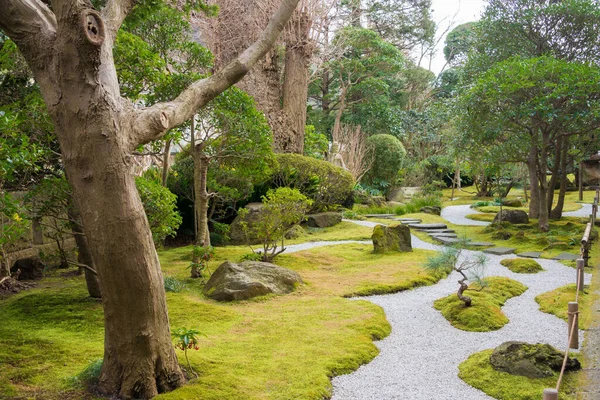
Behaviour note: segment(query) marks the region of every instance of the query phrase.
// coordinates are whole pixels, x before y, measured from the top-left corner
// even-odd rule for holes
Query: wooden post
[[[543,394],[543,400],[558,400],[558,391],[555,389],[544,389]]]
[[[571,349],[579,349],[578,332],[579,328],[578,327],[578,302],[568,302],[568,317],[569,337],[571,337],[571,328],[574,327],[575,332],[573,334],[569,345]],[[575,320],[575,324],[573,325],[573,320]]]
[[[580,292],[584,290],[584,271],[585,263],[584,259],[580,258],[581,259],[577,259],[576,263],[577,267],[577,281],[576,279],[577,284],[577,288]]]
[[[40,245],[44,244],[42,227],[39,219],[33,219],[31,225],[33,244],[36,245]]]

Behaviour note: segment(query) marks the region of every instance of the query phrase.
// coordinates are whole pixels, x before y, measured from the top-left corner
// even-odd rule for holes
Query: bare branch
[[[139,145],[161,138],[167,130],[177,126],[188,120],[202,107],[218,95],[241,79],[271,48],[291,16],[299,0],[283,0],[281,5],[259,38],[239,56],[214,75],[195,82],[180,94],[175,100],[165,103],[159,103],[149,108],[137,112],[134,123],[129,148],[133,149]]]
[[[94,269],[89,266],[85,264],[83,264],[69,260],[67,260],[67,263],[71,265],[86,269],[95,275],[97,275],[97,273]]]

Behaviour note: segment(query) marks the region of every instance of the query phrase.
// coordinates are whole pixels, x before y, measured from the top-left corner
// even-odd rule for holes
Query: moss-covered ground
[[[481,352],[473,354],[469,358],[459,365],[459,377],[468,384],[484,392],[490,396],[500,400],[538,400],[542,398],[542,393],[545,388],[555,388],[558,375],[546,378],[536,379],[513,375],[508,373],[496,371],[489,362],[489,358],[494,350],[486,350]],[[577,373],[567,373],[564,378],[559,395],[559,400],[567,400],[576,399],[575,393],[577,378]]]
[[[205,298],[201,293],[202,282],[187,278],[191,246],[163,251],[160,256],[164,274],[182,280],[186,285],[180,293],[167,293],[171,327],[196,328],[206,336],[200,336],[200,350],[189,352],[190,361],[199,377],[178,390],[157,397],[163,399],[321,399],[330,396],[330,376],[352,371],[376,356],[378,351],[372,341],[389,335],[390,327],[381,309],[370,302],[349,300],[343,297],[354,294],[387,293],[436,282],[421,266],[429,253],[419,250],[403,254],[373,255],[371,246],[351,244],[321,248],[280,256],[276,263],[298,271],[307,284],[287,296],[268,296],[250,301],[221,304]],[[103,355],[103,323],[101,303],[88,298],[82,277],[53,274],[38,283],[37,287],[0,301],[0,398],[89,399],[95,398],[86,392],[74,377]],[[248,247],[217,248],[215,259],[209,264],[212,271],[225,259],[238,260],[249,251]],[[317,232],[322,236],[340,237],[334,229]]]
[[[567,310],[569,302],[574,302],[576,295],[576,284],[570,284],[542,294],[536,296],[535,300],[539,305],[540,311],[552,314],[566,321],[568,320]],[[586,286],[583,292],[580,292],[578,301],[580,310],[589,310],[592,305],[591,296],[588,296],[588,292],[589,288]],[[587,312],[580,312],[579,325],[580,329],[587,329],[590,325],[591,313]]]
[[[492,331],[500,329],[509,321],[502,311],[501,308],[507,300],[513,297],[518,296],[525,292],[528,288],[519,282],[503,277],[492,277],[484,279],[487,285],[481,290],[479,286],[475,285],[470,286],[471,290],[464,291],[464,295],[472,298],[472,305],[467,308],[455,293],[440,299],[434,301],[434,307],[441,312],[444,317],[456,328],[467,331],[482,332]]]
[[[520,258],[514,258],[510,259],[504,259],[499,262],[513,272],[518,273],[524,273],[528,274],[537,273],[543,271],[543,269],[540,264],[536,261],[532,259]]]

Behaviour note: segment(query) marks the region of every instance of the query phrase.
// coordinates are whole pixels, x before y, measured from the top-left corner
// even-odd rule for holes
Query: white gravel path
[[[397,399],[428,400],[442,398],[446,400],[475,400],[492,398],[466,384],[457,376],[459,364],[472,354],[485,349],[493,348],[506,341],[513,340],[548,343],[560,349],[566,346],[568,324],[555,316],[540,312],[534,298],[540,294],[574,282],[575,270],[553,260],[538,260],[545,270],[537,274],[516,274],[499,264],[502,259],[515,257],[515,255],[499,256],[489,255],[486,276],[506,276],[524,283],[529,289],[522,295],[508,300],[503,308],[510,322],[501,329],[493,332],[465,332],[455,328],[432,306],[435,300],[456,292],[458,276],[454,273],[435,285],[389,295],[373,296],[363,298],[382,307],[392,327],[392,333],[386,338],[376,343],[381,352],[374,360],[350,374],[333,378],[333,400],[388,400]],[[435,249],[440,247],[422,241],[413,236],[413,248]],[[375,226],[371,221],[357,221],[364,226]],[[475,251],[464,251],[464,256],[473,255]],[[586,274],[586,283],[592,278]]]
[[[568,212],[563,212],[563,216],[584,217],[589,217],[590,214],[591,216],[592,210],[592,204],[581,204],[582,206],[579,210]]]
[[[478,221],[466,218],[467,215],[474,214],[482,214],[479,210],[473,209],[468,205],[457,205],[453,206],[447,206],[443,208],[441,212],[441,216],[449,222],[458,225],[488,226],[491,222],[482,221]]]

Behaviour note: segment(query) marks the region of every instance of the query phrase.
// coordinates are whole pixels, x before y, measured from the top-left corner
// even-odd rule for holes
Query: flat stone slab
[[[540,258],[542,252],[525,252],[517,254],[518,257],[527,258]]]
[[[576,260],[580,257],[579,256],[574,254],[568,253],[562,253],[552,258],[554,260],[558,260],[569,261]]]
[[[469,242],[465,244],[467,245],[466,246],[478,247],[482,247],[495,246],[495,244],[494,243],[486,242]]]
[[[428,235],[429,234],[444,233],[455,233],[455,231],[451,229],[436,229],[432,230],[427,230]]]
[[[387,219],[391,219],[397,215],[395,214],[366,214],[365,217],[368,218],[378,218]]]
[[[395,218],[395,220],[402,222],[419,223],[423,220],[420,219],[406,218]]]
[[[422,224],[418,223],[420,224],[409,224],[409,227],[412,228],[419,230],[430,230],[443,229],[447,229],[447,225],[442,223],[438,223]]]
[[[435,240],[443,244],[453,245],[454,244],[460,243],[464,243],[466,239],[467,242],[471,241],[468,239],[450,238],[442,237],[431,237]],[[472,243],[467,243],[468,246]]]
[[[483,250],[483,252],[496,255],[504,255],[511,254],[515,252],[516,248],[500,247],[494,247],[487,249]]]
[[[459,236],[455,233],[434,233],[427,231],[428,234],[432,237],[441,237],[452,238],[456,238]]]

